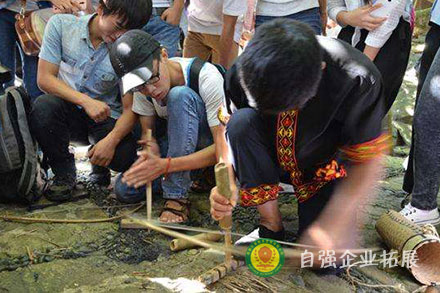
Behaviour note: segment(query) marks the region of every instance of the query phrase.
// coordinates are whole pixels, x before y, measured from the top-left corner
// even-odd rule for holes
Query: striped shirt
[[[393,9],[386,13],[387,20],[379,27],[376,30],[370,31],[365,42],[369,46],[377,48],[381,48],[387,41],[398,24],[401,17],[408,22],[411,20],[412,0],[390,0],[394,3]],[[336,21],[336,18],[339,12],[344,11],[352,11],[367,4],[364,0],[328,0],[328,13],[330,18]],[[359,42],[360,36],[360,28],[356,28],[355,34],[353,35],[352,44],[354,46]],[[385,6],[374,11],[373,14],[379,14],[385,11],[386,7]],[[373,3],[379,2],[379,0],[375,0]]]

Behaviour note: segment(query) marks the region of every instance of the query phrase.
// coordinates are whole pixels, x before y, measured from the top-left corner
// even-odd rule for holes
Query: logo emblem
[[[283,249],[279,243],[274,240],[270,239],[261,238],[251,243],[248,248],[246,252],[246,263],[251,272],[258,276],[263,277],[269,277],[274,275],[278,273],[281,269],[283,267],[285,258]]]

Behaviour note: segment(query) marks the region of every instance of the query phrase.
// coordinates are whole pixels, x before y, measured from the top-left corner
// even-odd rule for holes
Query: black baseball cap
[[[112,45],[110,49],[110,60],[114,70],[117,75],[121,80],[121,88],[122,94],[125,94],[132,89],[148,81],[153,74],[153,60],[160,56],[160,43],[154,39],[151,35],[141,30],[129,30],[118,38]]]

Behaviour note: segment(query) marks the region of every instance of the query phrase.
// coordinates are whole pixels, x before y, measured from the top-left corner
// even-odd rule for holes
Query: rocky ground
[[[121,229],[119,220],[111,222],[71,224],[19,223],[0,221],[0,292],[133,292],[144,291],[167,292],[200,292],[207,291],[230,292],[355,292],[411,292],[421,285],[403,268],[382,269],[377,266],[351,269],[351,275],[363,283],[373,286],[366,286],[354,281],[344,272],[337,275],[304,269],[284,268],[278,275],[266,279],[254,276],[245,266],[212,285],[207,287],[194,280],[202,273],[222,262],[224,255],[213,250],[192,249],[174,253],[169,250],[170,238],[159,233],[145,230]],[[414,42],[413,52],[403,86],[393,110],[392,127],[397,144],[392,155],[387,157],[387,174],[380,186],[377,200],[368,205],[359,208],[359,213],[367,217],[367,225],[362,229],[365,247],[385,247],[374,228],[375,220],[389,209],[399,210],[401,202],[405,195],[401,189],[404,157],[408,152],[407,144],[410,139],[410,126],[413,109],[416,81],[414,66],[420,55],[423,38],[419,36]],[[131,210],[137,206],[121,206],[109,190],[102,190],[87,185],[86,178],[88,163],[80,159],[82,151],[78,151],[78,165],[82,172],[80,178],[83,182],[76,194],[76,201],[30,211],[26,207],[0,204],[0,215],[13,215],[38,218],[81,219],[91,219],[111,217]],[[189,226],[217,229],[217,223],[210,219],[208,194],[190,194],[192,204]],[[289,240],[294,240],[297,227],[297,204],[292,195],[283,195],[280,199],[280,206]],[[253,229],[258,222],[256,210],[237,208],[234,212],[234,231],[244,233]],[[162,203],[161,198],[154,198],[153,216],[157,217]],[[38,204],[44,205],[50,203],[43,198]],[[136,213],[145,215],[145,207]],[[390,285],[390,287],[373,287],[375,285]]]

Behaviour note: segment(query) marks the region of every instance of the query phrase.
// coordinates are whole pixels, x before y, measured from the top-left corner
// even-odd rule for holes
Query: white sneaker
[[[422,225],[425,224],[430,224],[435,225],[440,224],[440,214],[437,208],[432,210],[423,210],[416,208],[411,205],[411,203],[408,203],[400,212],[402,215],[412,222],[416,224]]]

